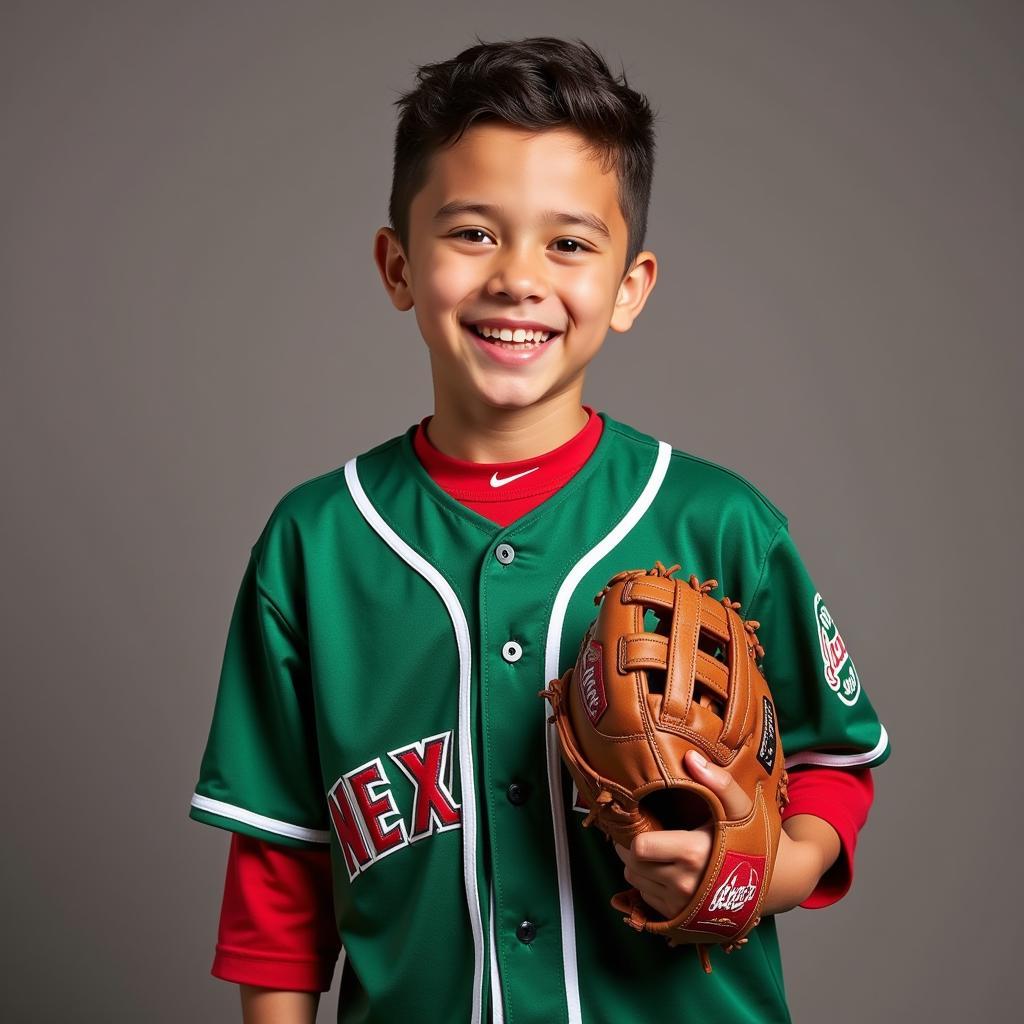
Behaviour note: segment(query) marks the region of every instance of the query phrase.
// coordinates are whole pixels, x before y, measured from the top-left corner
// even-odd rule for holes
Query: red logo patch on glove
[[[732,934],[746,925],[758,905],[758,897],[763,880],[765,858],[756,855],[727,852],[724,862],[714,883],[706,895],[690,927],[722,931],[726,934]]]
[[[582,670],[579,675],[579,688],[583,707],[592,725],[596,725],[608,707],[603,677],[603,648],[599,641],[591,640],[584,655]]]

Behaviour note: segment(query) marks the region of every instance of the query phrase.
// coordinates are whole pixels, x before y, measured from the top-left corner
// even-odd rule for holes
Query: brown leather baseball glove
[[[669,920],[648,905],[635,887],[615,895],[611,902],[633,929],[664,935],[671,946],[694,943],[706,973],[712,972],[707,947],[721,944],[727,953],[742,945],[759,920],[777,852],[788,781],[772,697],[756,660],[765,654],[754,632],[760,623],[740,619],[738,602],[710,597],[718,582],[672,579],[679,564],[667,569],[658,561],[654,569],[625,571],[614,575],[594,600],[601,607],[583,639],[575,665],[538,694],[550,701],[562,756],[589,811],[583,825],[594,824],[627,850],[638,833],[651,830],[690,829],[711,822],[714,835],[707,871],[685,909]],[[718,796],[686,773],[683,757],[692,748],[730,772],[753,803],[747,818],[729,822]],[[644,624],[649,612],[656,626],[651,632]]]

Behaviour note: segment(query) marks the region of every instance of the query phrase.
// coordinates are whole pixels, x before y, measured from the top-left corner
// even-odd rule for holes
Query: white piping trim
[[[561,763],[555,726],[545,724],[548,777],[555,843],[556,861],[559,889],[564,980],[569,1024],[582,1024],[579,988],[572,887],[561,783]],[[668,469],[672,448],[668,443],[659,440],[657,458],[648,481],[640,495],[625,515],[606,536],[574,565],[559,588],[549,622],[545,651],[545,684],[558,675],[561,635],[566,611],[572,595],[584,575],[628,534],[646,512],[660,489]],[[543,709],[546,721],[549,708],[545,702]]]
[[[463,816],[463,873],[465,890],[474,944],[473,998],[471,1024],[480,1024],[482,1011],[482,992],[484,945],[479,891],[477,881],[477,823],[475,813],[475,784],[471,742],[470,697],[472,648],[467,618],[452,587],[439,571],[419,554],[387,524],[370,501],[362,487],[353,456],[344,466],[346,482],[357,508],[376,533],[409,565],[423,576],[439,594],[452,620],[459,657],[459,755]]]
[[[201,810],[257,827],[272,833],[316,843],[330,843],[330,832],[326,830],[317,830],[296,825],[275,819],[208,797],[194,793],[191,799],[191,806]]]
[[[503,1000],[496,952],[497,946],[495,926],[494,891],[492,883],[490,890],[490,978],[491,1000],[491,1024],[504,1024]]]
[[[875,747],[870,751],[856,754],[840,754],[812,751],[801,751],[785,758],[785,765],[787,769],[799,764],[811,764],[824,766],[851,767],[868,764],[880,756],[888,746],[888,737],[884,726],[880,724],[880,738]]]

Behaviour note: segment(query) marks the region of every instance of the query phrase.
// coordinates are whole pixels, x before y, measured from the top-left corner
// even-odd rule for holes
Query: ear
[[[623,333],[629,330],[645,305],[647,299],[655,284],[657,276],[657,260],[653,252],[643,251],[636,256],[631,268],[620,283],[612,316],[609,325],[615,331]]]
[[[406,311],[414,306],[414,302],[410,286],[411,282],[410,265],[397,234],[390,227],[381,227],[374,236],[373,257],[383,283],[394,306],[401,311]]]

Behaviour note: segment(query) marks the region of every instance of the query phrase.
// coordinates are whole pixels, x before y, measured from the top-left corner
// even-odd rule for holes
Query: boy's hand
[[[704,877],[711,854],[713,835],[712,823],[708,823],[696,829],[646,832],[636,837],[628,850],[615,842],[615,851],[623,862],[625,880],[640,891],[647,903],[667,919],[675,917],[689,902]],[[833,828],[822,820],[810,815],[796,815],[783,823],[774,869],[761,914],[774,914],[797,907],[813,891],[824,871],[834,862],[839,852],[839,839]],[[752,802],[728,772],[706,762],[692,749],[685,754],[686,769],[692,777],[705,785],[719,797],[729,820],[744,819],[752,810]],[[798,833],[800,838],[790,836],[788,828]]]

